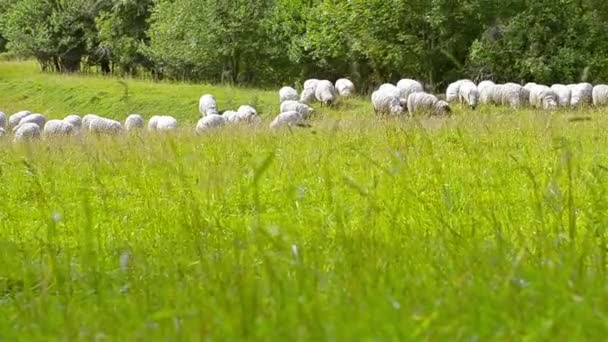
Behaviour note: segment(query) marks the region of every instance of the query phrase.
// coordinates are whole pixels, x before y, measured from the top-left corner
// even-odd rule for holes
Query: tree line
[[[520,82],[561,83],[608,81],[608,1],[601,0],[268,0],[0,0],[0,49],[14,55],[35,58],[45,71],[62,72],[96,71],[124,75],[150,75],[154,78],[261,85],[293,84],[312,77],[332,79],[347,76],[357,83],[371,88],[381,83],[406,77],[420,79],[432,89],[443,89],[449,82],[462,78]]]

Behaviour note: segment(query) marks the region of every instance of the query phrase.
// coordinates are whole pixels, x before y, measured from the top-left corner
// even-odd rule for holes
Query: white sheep
[[[330,81],[326,80],[322,80],[318,82],[315,93],[315,97],[317,101],[324,105],[329,106],[335,104],[338,94],[336,89]]]
[[[316,90],[319,80],[315,79],[310,79],[306,81],[305,81],[303,86],[303,90],[300,97],[300,102],[307,104],[315,101],[316,99]]]
[[[572,107],[578,107],[592,104],[593,85],[586,83],[579,83],[571,87],[571,101],[570,103]]]
[[[195,131],[200,134],[210,130],[224,126],[226,123],[226,119],[221,115],[212,114],[204,117],[198,121]]]
[[[121,123],[115,120],[102,117],[94,117],[89,119],[86,126],[90,133],[101,134],[117,134],[123,132],[123,127]]]
[[[407,98],[403,99],[401,95],[401,90],[394,85],[390,83],[384,83],[377,89],[390,95],[398,98],[403,105],[407,102]]]
[[[568,107],[570,106],[571,98],[571,89],[567,86],[560,84],[555,84],[551,86],[551,89],[556,93],[558,101],[558,106],[561,107]]]
[[[484,89],[488,88],[486,87],[494,86],[495,84],[493,81],[489,80],[483,80],[485,81],[481,81],[477,86],[478,90],[480,94],[480,97]]]
[[[301,98],[300,97],[298,93],[294,88],[285,86],[287,87],[285,87],[281,88],[279,92],[280,103],[291,100],[293,101],[297,101]]]
[[[503,85],[491,84],[493,85],[485,85],[483,88],[479,89],[480,94],[479,101],[482,104],[489,105],[487,104],[492,104],[497,105],[500,103],[496,102],[496,94],[501,90],[499,89],[503,87]]]
[[[84,116],[81,121],[81,129],[86,130],[84,131],[89,131],[91,121],[98,118],[102,118],[101,117],[95,114],[88,114]]]
[[[602,84],[601,85],[597,85],[593,88],[592,97],[593,101],[593,105],[597,107],[604,106],[608,105],[608,85]]]
[[[221,115],[226,119],[224,120],[228,123],[235,123],[240,121],[239,113],[237,111],[229,110],[225,110]]]
[[[22,141],[35,139],[40,137],[41,131],[39,126],[35,123],[25,123],[15,126],[13,130],[14,134],[14,141],[19,142],[17,141]]]
[[[524,102],[527,103],[525,99],[527,97],[527,93],[522,86],[514,83],[507,83],[503,85],[497,85],[492,88],[492,101],[496,104],[510,107],[514,109],[518,109],[522,106]]]
[[[37,114],[30,114],[26,116],[19,121],[19,124],[28,123],[34,123],[38,125],[41,130],[44,126],[47,120],[45,116],[41,114],[35,113]]]
[[[472,81],[468,80],[463,80],[458,90],[458,98],[461,104],[467,104],[470,108],[475,109],[478,104],[480,95],[477,87]]]
[[[31,112],[29,111],[21,111],[11,115],[9,118],[9,127],[7,127],[12,129],[12,128],[16,127],[23,118],[31,114]]]
[[[348,79],[344,78],[339,78],[335,83],[335,87],[339,95],[343,97],[349,97],[355,94],[355,87],[353,83],[353,82]]]
[[[424,88],[420,82],[412,79],[402,79],[396,84],[396,88],[399,90],[400,94],[399,96],[401,103],[406,103],[408,98],[410,94],[420,92],[424,92]]]
[[[64,118],[63,121],[70,123],[74,128],[77,131],[81,129],[82,125],[82,119],[80,116],[73,114],[71,115],[69,115]]]
[[[292,111],[296,111],[298,112],[306,119],[312,115],[314,113],[314,109],[307,105],[306,104],[295,101],[286,101],[281,104],[280,109],[281,113]]]
[[[449,84],[446,90],[446,101],[449,103],[454,102],[459,99],[459,94],[460,88],[463,83],[466,80],[459,80]]]
[[[211,115],[219,115],[219,112],[216,100],[214,96],[209,94],[202,95],[199,101],[199,110],[202,115],[202,116]]]
[[[260,119],[256,109],[254,107],[247,105],[243,105],[238,108],[237,112],[239,120],[239,121],[252,123],[253,122],[258,122]]]
[[[431,94],[423,93],[412,93],[408,98],[407,105],[408,111],[410,115],[414,115],[416,113],[425,112],[434,115],[443,115],[447,114],[451,112],[451,110],[448,103],[444,101],[440,101],[437,97]]]
[[[178,122],[174,117],[170,116],[153,116],[148,123],[148,131],[166,132],[176,130],[178,127]],[[218,115],[216,114],[209,114],[212,115]]]
[[[125,120],[124,128],[128,131],[138,130],[144,128],[144,118],[139,114],[130,114]]]
[[[75,134],[77,132],[73,125],[68,122],[64,120],[50,120],[45,123],[43,130],[43,135],[48,137],[51,136],[67,136]]]
[[[286,111],[288,112],[283,112],[276,116],[274,120],[270,124],[270,129],[277,129],[282,127],[301,126],[305,126],[305,118],[299,112],[295,111]]]
[[[7,121],[6,114],[2,112],[0,112],[0,128],[6,128],[6,123]]]
[[[401,103],[399,96],[395,96],[395,93],[390,90],[386,90],[379,89],[372,94],[371,98],[374,111],[377,114],[382,114],[399,115],[403,113],[404,109]]]
[[[530,103],[533,107],[546,110],[555,110],[558,106],[558,97],[556,93],[552,89],[547,86],[543,85],[536,85],[530,88]]]

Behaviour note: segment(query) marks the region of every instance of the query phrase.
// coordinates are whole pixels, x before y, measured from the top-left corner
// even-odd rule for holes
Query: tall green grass
[[[320,108],[312,129],[274,132],[262,127],[231,127],[198,137],[186,124],[177,135],[132,134],[115,138],[95,137],[17,144],[4,140],[0,145],[0,340],[76,339],[81,340],[194,340],[198,339],[299,340],[598,340],[608,333],[608,299],[606,249],[608,218],[608,118],[600,111],[542,113],[483,107],[478,113],[458,110],[450,119],[377,120],[364,100],[353,100],[329,111]],[[278,109],[274,92],[206,86],[127,81],[131,101],[125,104],[117,79],[38,74],[30,63],[0,63],[0,109],[9,112],[28,108],[53,115],[92,112],[122,118],[127,112],[172,113],[188,123],[197,120],[196,101],[201,92],[214,92],[224,107],[256,98],[267,118]],[[572,115],[591,115],[592,121],[570,122]]]

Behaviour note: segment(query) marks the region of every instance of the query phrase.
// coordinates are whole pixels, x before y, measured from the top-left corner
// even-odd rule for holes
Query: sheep
[[[408,97],[407,106],[409,114],[412,115],[418,112],[425,112],[429,113],[433,115],[442,115],[450,113],[451,111],[449,104],[445,101],[438,100],[436,96],[430,94],[424,93],[413,93]]]
[[[101,118],[101,117],[95,114],[88,114],[84,116],[81,121],[81,129],[88,131],[90,127],[89,127],[92,120],[99,118]]]
[[[76,130],[73,125],[68,122],[64,120],[50,120],[45,123],[43,130],[43,135],[48,137],[51,136],[67,136],[75,134]]]
[[[403,105],[407,102],[407,98],[403,99],[401,95],[401,90],[394,85],[389,83],[385,83],[380,86],[378,90],[386,93],[391,96],[397,97]]]
[[[102,117],[92,117],[87,121],[87,125],[85,125],[89,132],[99,134],[117,134],[123,132],[123,127],[121,123],[115,120],[110,119]]]
[[[14,133],[14,141],[16,142],[35,139],[39,138],[41,133],[40,127],[36,123],[30,122],[25,122],[27,123],[20,124],[14,127],[13,131]]]
[[[571,100],[570,105],[573,107],[578,107],[588,105],[592,103],[593,86],[588,83],[580,83],[573,86],[571,92]]]
[[[238,122],[240,121],[240,117],[238,112],[237,111],[227,110],[222,113],[222,115],[225,119],[226,122],[233,123]]]
[[[324,105],[329,106],[335,104],[338,94],[336,89],[333,84],[329,81],[325,80],[322,80],[318,82],[315,93],[315,97],[317,101]]]
[[[280,103],[282,103],[286,101],[297,101],[301,98],[300,97],[298,93],[294,88],[285,86],[287,87],[280,88],[279,95],[280,99]]]
[[[47,120],[45,116],[41,114],[30,114],[22,118],[19,122],[19,124],[25,123],[29,123],[29,122],[37,124],[41,130],[43,128]]]
[[[4,129],[5,127],[6,129],[6,120],[7,122],[6,114],[2,112],[0,112],[0,128]]]
[[[355,87],[353,83],[353,82],[348,79],[344,78],[340,78],[342,79],[338,79],[335,83],[335,87],[339,95],[343,97],[349,97],[355,94]]]
[[[64,118],[63,121],[70,123],[74,128],[76,130],[80,130],[82,126],[82,119],[80,116],[72,114],[73,115],[69,115]]]
[[[300,97],[300,102],[307,104],[315,101],[316,99],[316,90],[319,80],[315,79],[310,79],[306,81],[305,81],[303,86],[303,90]]]
[[[598,85],[594,87],[592,93],[593,105],[597,107],[604,106],[608,105],[608,85],[607,85],[601,84],[603,85]]]
[[[556,94],[558,99],[558,106],[561,107],[566,107],[570,106],[571,98],[571,89],[567,86],[560,84],[555,84],[551,86],[551,88]]]
[[[31,112],[29,111],[21,111],[11,115],[9,118],[9,128],[13,128],[16,127],[23,118],[31,114]]]
[[[514,109],[518,109],[522,106],[522,102],[524,102],[526,92],[523,87],[517,84],[513,83],[507,83],[503,85],[497,85],[493,87],[491,92],[492,98],[492,102],[499,105],[508,106]]]
[[[420,92],[424,92],[424,89],[421,83],[415,80],[411,79],[402,79],[396,84],[396,88],[399,90],[400,94],[399,98],[402,103],[406,103],[408,98],[410,94]]]
[[[398,96],[395,96],[395,93],[389,90],[385,90],[379,89],[372,94],[371,98],[374,111],[377,114],[382,114],[399,115],[403,113],[404,109],[402,105]]]
[[[143,117],[139,114],[130,114],[125,120],[124,127],[126,131],[130,131],[142,129],[144,126],[144,121]]]
[[[472,109],[476,109],[479,99],[480,95],[477,86],[471,81],[467,80],[463,80],[459,88],[458,93],[458,98],[461,104],[466,104]],[[446,98],[447,100],[447,95]]]
[[[219,112],[216,100],[214,96],[209,94],[202,95],[199,101],[199,110],[202,116],[211,115],[219,115]]]
[[[488,88],[486,87],[494,86],[495,84],[493,81],[489,80],[485,80],[481,82],[477,85],[478,90],[480,94],[480,97],[484,89]]]
[[[212,114],[206,116],[199,120],[197,124],[195,129],[196,133],[200,134],[215,128],[218,128],[224,126],[226,122],[225,118],[221,115]]]
[[[494,100],[496,100],[496,93],[499,92],[503,85],[498,84],[500,85],[494,84],[490,85],[488,84],[479,90],[480,93],[479,102],[486,105],[489,104],[496,104],[494,105],[500,104]]]
[[[558,104],[558,97],[556,93],[552,89],[547,86],[543,85],[535,85],[530,90],[530,103],[533,107],[541,109],[549,110],[553,110],[557,108]]]
[[[152,131],[165,132],[176,130],[178,127],[178,122],[174,117],[170,116],[153,116],[148,123],[148,131]],[[212,115],[219,115],[217,114],[209,114]]]
[[[239,120],[239,121],[250,122],[256,122],[260,120],[260,118],[258,114],[256,109],[251,106],[247,105],[243,105],[238,108],[237,112]]]
[[[449,84],[446,90],[446,101],[449,103],[453,102],[459,99],[459,94],[460,88],[463,83],[466,80],[459,80],[450,84]]]
[[[281,113],[286,112],[292,111],[296,111],[298,112],[306,119],[311,116],[314,112],[314,109],[305,104],[295,101],[287,101],[283,103],[282,103],[280,107],[280,109]]]
[[[299,112],[295,111],[286,111],[288,112],[283,112],[276,116],[274,120],[271,122],[269,127],[272,129],[277,129],[282,127],[301,126],[299,127],[305,126],[305,118]]]

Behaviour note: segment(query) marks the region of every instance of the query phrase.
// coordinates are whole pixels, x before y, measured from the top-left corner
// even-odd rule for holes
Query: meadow
[[[123,120],[128,113],[175,115],[183,124],[179,134],[157,135],[144,133],[113,137],[85,137],[14,144],[8,139],[0,140],[0,340],[339,340],[599,340],[608,334],[607,230],[608,226],[608,115],[597,109],[567,110],[550,114],[537,111],[483,107],[474,112],[456,107],[451,118],[380,119],[374,116],[368,98],[349,99],[333,109],[319,108],[311,128],[273,132],[265,127],[228,127],[203,136],[194,135],[198,97],[207,91],[215,94],[222,109],[254,103],[267,124],[278,111],[277,91],[193,84],[163,83],[92,76],[64,76],[40,73],[30,62],[4,62],[0,64],[0,111],[33,110],[53,118],[75,113],[95,113]]]

